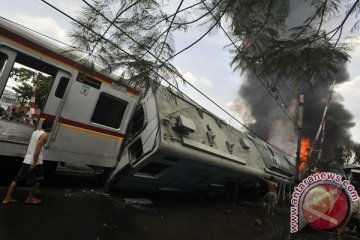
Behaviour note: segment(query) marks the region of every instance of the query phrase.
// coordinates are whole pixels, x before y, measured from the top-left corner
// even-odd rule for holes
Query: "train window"
[[[7,55],[1,52],[0,53],[0,75],[1,77],[4,68],[6,64],[8,57]]]
[[[271,157],[273,164],[277,165],[278,164],[274,153],[272,149],[268,146],[266,145],[267,148],[271,155]]]
[[[155,177],[159,175],[167,170],[172,166],[161,163],[156,162],[152,162],[148,164],[147,165],[137,172],[135,176],[144,175],[152,176]]]
[[[126,140],[126,143],[128,143],[132,141],[144,128],[146,124],[146,119],[144,110],[142,104],[138,105],[136,109],[130,122],[129,129],[129,134]]]
[[[65,91],[69,81],[69,78],[63,77],[62,77],[59,82],[57,88],[55,92],[55,96],[62,99],[64,95]]]
[[[120,128],[121,122],[125,112],[128,103],[125,101],[117,98],[108,94],[102,92],[100,95],[94,111],[93,115],[91,119],[91,122],[106,126],[113,128],[118,129]]]
[[[140,158],[143,153],[142,142],[141,143],[141,138],[139,138],[128,148],[129,158],[130,162],[133,163]]]
[[[133,136],[135,135],[142,130],[145,124],[145,115],[144,110],[142,105],[139,105],[135,111],[135,112],[132,119],[131,124],[131,135]]]

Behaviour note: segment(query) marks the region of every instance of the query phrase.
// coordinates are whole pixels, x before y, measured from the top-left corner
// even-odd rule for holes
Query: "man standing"
[[[48,133],[52,130],[53,122],[49,120],[44,120],[41,129],[33,132],[30,140],[24,160],[21,168],[17,175],[10,185],[6,196],[2,203],[7,204],[17,202],[17,200],[13,199],[12,194],[19,182],[26,179],[28,185],[33,186],[25,202],[29,204],[37,204],[41,203],[41,199],[34,198],[34,195],[40,183],[43,178],[43,152],[44,146],[48,138]]]
[[[276,191],[277,185],[278,184],[274,181],[274,177],[272,176],[270,176],[269,180],[267,180],[259,176],[259,178],[267,182],[268,186],[268,191],[264,199],[265,204],[267,204],[267,214],[270,215],[274,215],[273,211],[277,202],[278,199]]]

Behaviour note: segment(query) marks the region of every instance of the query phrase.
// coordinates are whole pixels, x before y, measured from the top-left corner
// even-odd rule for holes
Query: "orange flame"
[[[310,148],[310,139],[308,138],[301,138],[301,142],[300,157],[301,162],[300,162],[299,166],[299,170],[302,171],[304,170],[308,156]]]

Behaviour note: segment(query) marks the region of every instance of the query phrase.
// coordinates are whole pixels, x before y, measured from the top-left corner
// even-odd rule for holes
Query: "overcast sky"
[[[230,55],[228,51],[224,46],[231,43],[220,30],[216,35],[204,38],[202,41],[190,49],[176,57],[173,63],[179,69],[186,79],[200,89],[221,106],[231,112],[231,107],[239,98],[238,93],[242,80],[239,72],[233,72],[230,66]],[[39,0],[1,0],[0,16],[6,18],[64,42],[69,42],[66,35],[70,27],[70,20],[50,8]],[[354,116],[354,121],[357,125],[352,129],[353,139],[360,143],[360,104],[358,103],[360,94],[360,46],[356,46],[351,53],[351,62],[347,65],[351,80],[335,88],[344,98],[344,104]],[[174,35],[175,41],[176,49],[179,50],[196,40],[202,33],[205,30],[200,28],[191,30],[186,33],[178,33]],[[82,7],[81,0],[48,0],[53,4],[71,16],[75,16],[77,11]],[[200,96],[186,87],[185,91],[191,94],[192,98],[203,105],[210,111],[215,113],[225,120],[229,122],[230,118],[224,114],[214,106],[210,104]],[[177,0],[172,0],[171,3],[176,5],[181,1]],[[185,7],[192,0],[184,0]],[[232,112],[235,116],[239,117],[237,113]],[[273,101],[271,97],[269,95],[269,101]],[[307,124],[320,124],[318,123],[304,123]],[[349,27],[344,31],[349,32]],[[230,123],[234,123],[233,119]]]

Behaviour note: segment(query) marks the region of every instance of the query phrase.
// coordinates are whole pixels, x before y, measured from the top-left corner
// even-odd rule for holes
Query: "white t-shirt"
[[[41,130],[37,130],[33,132],[27,150],[23,163],[25,163],[31,165],[32,163],[34,153],[38,142],[40,137],[46,131]],[[44,146],[43,146],[39,154],[39,156],[36,165],[43,164],[43,152]]]

